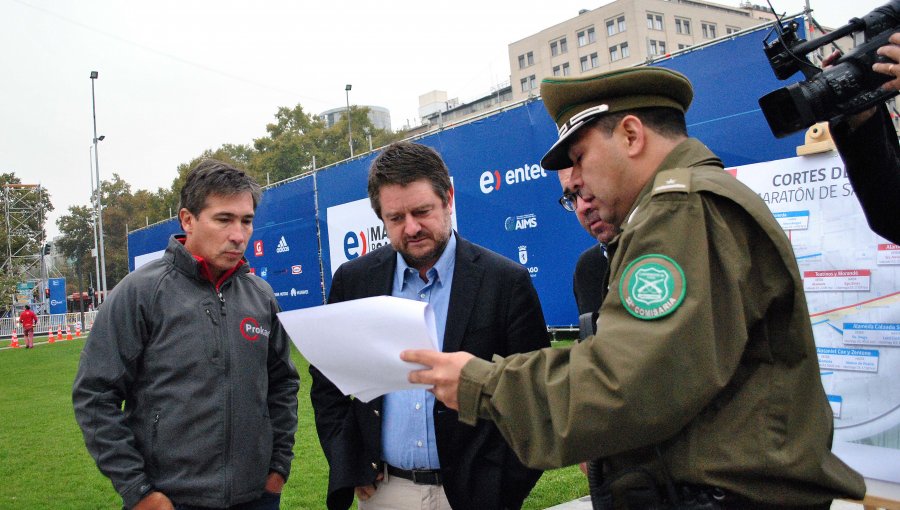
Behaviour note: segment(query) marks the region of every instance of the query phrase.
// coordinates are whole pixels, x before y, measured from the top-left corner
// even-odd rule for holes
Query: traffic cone
[[[56,340],[63,340],[62,330],[61,329],[61,325],[58,325]]]
[[[67,323],[66,332],[66,340],[73,340],[73,336],[72,335],[70,326]]]
[[[55,343],[55,339],[54,335],[52,331],[52,326],[51,326],[48,332],[48,343],[50,344]]]
[[[75,331],[75,336],[76,338],[80,338],[81,334],[81,323],[77,321]]]
[[[10,346],[10,348],[20,348],[19,341],[18,343],[17,333],[15,329],[13,329],[12,334]]]

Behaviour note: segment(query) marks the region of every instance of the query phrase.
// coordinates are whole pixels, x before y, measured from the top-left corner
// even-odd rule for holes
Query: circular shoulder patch
[[[673,260],[665,255],[657,254],[649,254],[640,257],[628,264],[619,282],[619,291],[623,305],[633,316],[643,320],[649,320],[661,318],[671,313],[679,307],[683,300],[686,293],[686,283],[684,273],[680,266]]]

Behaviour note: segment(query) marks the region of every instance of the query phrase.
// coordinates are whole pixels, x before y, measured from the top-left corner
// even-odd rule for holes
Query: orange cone
[[[70,326],[67,323],[66,332],[66,340],[73,340],[73,337]]]
[[[61,325],[58,325],[56,340],[63,340],[62,330],[61,329]],[[52,338],[52,333],[51,336]]]
[[[48,332],[48,343],[51,344],[55,342],[55,338],[52,331],[52,326],[51,328]]]
[[[76,338],[80,338],[81,334],[81,323],[77,321],[75,331],[75,336]]]
[[[18,348],[20,347],[17,336],[17,331],[16,333],[15,327],[12,332],[11,342],[10,344],[10,348]]]

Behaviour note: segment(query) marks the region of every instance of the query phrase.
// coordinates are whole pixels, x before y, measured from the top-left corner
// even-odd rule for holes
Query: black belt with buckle
[[[440,470],[406,470],[395,467],[389,464],[385,464],[387,472],[390,476],[395,476],[409,480],[416,484],[429,485],[442,485],[442,479]]]

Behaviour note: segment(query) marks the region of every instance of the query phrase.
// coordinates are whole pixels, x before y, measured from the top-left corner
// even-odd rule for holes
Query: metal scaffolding
[[[20,184],[8,183],[3,185],[3,193],[5,214],[6,256],[0,271],[14,277],[22,284],[38,290],[36,311],[46,309],[45,294],[48,275],[45,260],[44,220],[45,216],[43,188],[37,184]],[[25,304],[14,299],[11,309],[16,310]]]

